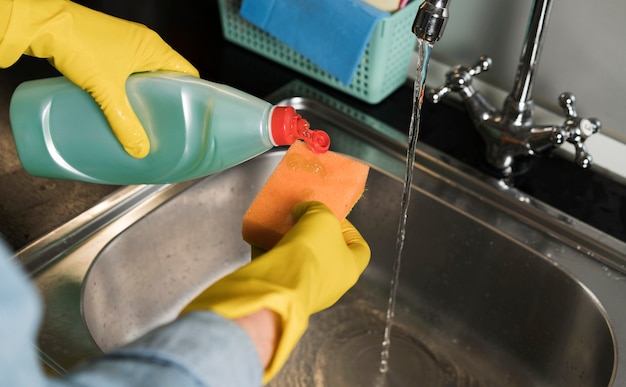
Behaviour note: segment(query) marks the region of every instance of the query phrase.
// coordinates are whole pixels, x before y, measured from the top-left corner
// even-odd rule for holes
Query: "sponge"
[[[267,250],[271,249],[294,224],[291,212],[296,203],[307,201],[319,201],[329,207],[339,220],[343,220],[348,214],[359,199],[364,191],[369,170],[369,166],[361,162],[335,152],[314,153],[301,141],[296,141],[288,150],[254,200],[243,217],[242,234],[245,241],[254,246]]]

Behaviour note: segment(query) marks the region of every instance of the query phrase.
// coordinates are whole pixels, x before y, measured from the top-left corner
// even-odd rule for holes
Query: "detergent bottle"
[[[63,76],[24,82],[14,91],[10,106],[10,119],[20,162],[28,173],[36,176],[115,185],[170,183],[198,178],[235,166],[276,146],[289,145],[298,139],[305,140],[315,152],[323,152],[328,149],[330,141],[326,132],[309,129],[309,123],[290,106],[277,106],[234,88],[180,73],[158,71],[133,74],[127,80],[126,88],[129,99],[150,140],[151,150],[145,158],[137,159],[127,154],[117,140],[100,108],[90,95]]]

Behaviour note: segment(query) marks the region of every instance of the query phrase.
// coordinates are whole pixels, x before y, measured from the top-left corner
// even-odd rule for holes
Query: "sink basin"
[[[617,357],[618,350],[626,345],[626,275],[620,270],[626,245],[519,192],[466,167],[422,144],[418,151],[391,345],[390,369],[383,379],[378,370],[399,215],[405,145],[404,136],[369,120],[366,126],[360,116],[345,109],[341,112],[315,100],[301,97],[288,99],[315,127],[329,131],[334,150],[362,159],[372,166],[365,193],[349,217],[372,247],[372,260],[361,279],[335,306],[311,317],[310,327],[271,386],[427,385],[432,386],[599,386],[626,385],[626,361]],[[174,318],[185,303],[206,286],[249,260],[249,248],[240,238],[241,217],[285,151],[279,148],[215,176],[176,185],[127,187],[75,221],[17,254],[38,282],[48,308],[38,344],[44,361],[52,369],[62,373],[83,359],[117,347]]]
[[[443,200],[416,189],[409,215],[405,258],[402,270],[397,329],[393,337],[392,347],[391,372],[393,377],[396,363],[415,380],[433,380],[428,385],[455,385],[463,380],[474,380],[482,385],[496,385],[503,381],[510,385],[572,385],[582,379],[585,385],[606,385],[612,376],[615,359],[615,346],[609,322],[603,308],[588,290],[567,273],[521,243],[509,238],[493,226],[482,224]],[[272,152],[224,173],[202,181],[130,227],[106,246],[93,263],[84,282],[82,305],[86,325],[97,345],[105,351],[118,347],[157,325],[174,318],[187,301],[221,275],[248,261],[249,248],[240,238],[241,219],[248,205],[282,156],[284,152]],[[310,329],[285,372],[284,383],[278,378],[274,385],[292,386],[290,376],[299,378],[311,361],[320,363],[321,372],[306,376],[330,380],[319,385],[351,386],[367,367],[376,373],[395,246],[395,235],[402,184],[399,180],[374,169],[369,177],[365,195],[349,216],[372,247],[372,261],[358,285],[337,306],[312,318]],[[462,192],[455,192],[455,200],[467,201]]]

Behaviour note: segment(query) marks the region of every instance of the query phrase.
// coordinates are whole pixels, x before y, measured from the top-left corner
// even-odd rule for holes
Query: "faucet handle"
[[[596,118],[584,118],[578,117],[574,104],[575,102],[575,95],[569,92],[564,92],[559,97],[559,104],[564,111],[566,118],[563,127],[567,141],[575,146],[575,161],[577,165],[583,168],[588,168],[592,162],[592,157],[588,152],[584,142],[589,137],[600,130],[601,126],[601,121]]]
[[[479,74],[484,71],[488,71],[491,67],[493,62],[491,58],[487,56],[480,56],[479,59],[471,69],[470,67],[470,72],[472,76],[478,75]]]
[[[429,92],[428,97],[432,103],[437,103],[448,94],[452,92],[458,92],[465,98],[469,98],[475,94],[475,89],[471,86],[473,77],[485,71],[489,70],[492,64],[492,59],[487,56],[481,56],[477,62],[473,66],[469,67],[458,65],[454,67],[446,73],[446,79],[445,84]]]

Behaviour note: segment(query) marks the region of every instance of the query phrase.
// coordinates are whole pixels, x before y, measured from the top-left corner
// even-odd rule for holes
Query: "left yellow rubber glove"
[[[0,0],[0,68],[10,67],[23,54],[48,59],[50,63],[71,81],[91,94],[103,111],[115,135],[128,154],[137,158],[145,157],[150,151],[149,140],[127,97],[125,86],[128,77],[131,73],[154,70],[178,71],[198,76],[198,71],[159,37],[157,33],[143,25],[114,17],[65,0]]]
[[[292,213],[297,222],[273,249],[255,258],[248,264],[219,280],[196,298],[183,310],[182,314],[197,310],[210,310],[230,319],[237,319],[263,309],[270,309],[280,316],[281,323],[278,342],[273,357],[264,374],[264,383],[268,382],[281,368],[307,327],[309,316],[333,305],[348,290],[354,285],[369,262],[370,249],[358,231],[346,220],[340,223],[327,206],[317,202],[297,204]]]

